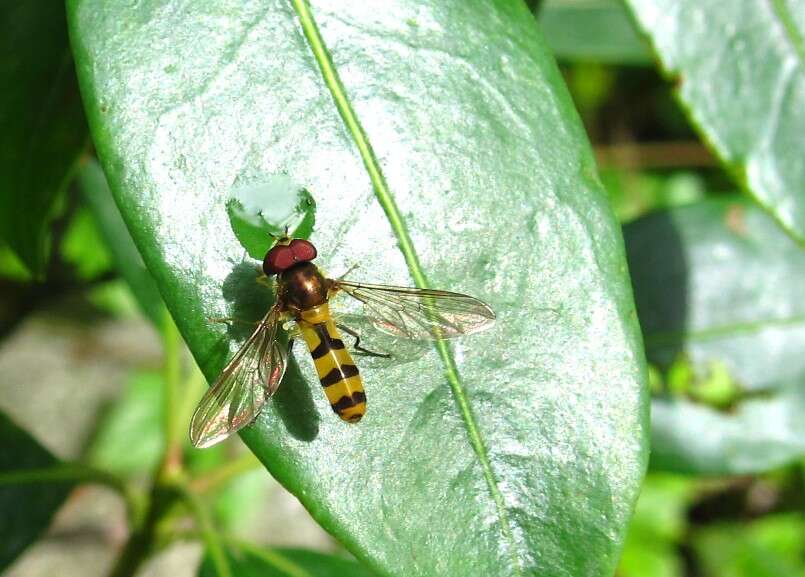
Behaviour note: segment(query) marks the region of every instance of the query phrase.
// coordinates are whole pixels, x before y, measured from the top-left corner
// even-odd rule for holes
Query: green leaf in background
[[[693,492],[692,482],[684,478],[664,474],[650,473],[644,482],[630,526],[617,574],[620,577],[680,577],[684,574],[678,548],[683,541],[687,526],[686,518],[688,503]]]
[[[752,195],[801,243],[805,243],[805,143],[805,52],[805,13],[799,0],[732,0],[728,3],[710,0],[627,0],[639,24],[650,37],[666,72],[678,86],[678,95],[703,136]]]
[[[15,474],[34,469],[43,469],[56,465],[60,462],[27,433],[16,425],[4,414],[0,412],[0,512],[0,571],[4,570],[23,550],[40,536],[50,523],[52,517],[67,495],[73,484],[64,482],[32,483],[19,479]]]
[[[78,278],[87,280],[96,278],[111,269],[112,265],[110,254],[105,242],[101,238],[96,224],[92,214],[86,207],[79,207],[69,223],[60,247],[64,261],[73,267]]]
[[[668,175],[651,171],[627,171],[615,169],[603,169],[600,174],[610,197],[610,202],[616,215],[621,222],[628,222],[653,210],[677,207],[703,200],[706,194],[706,185],[703,178],[694,172],[678,171]]]
[[[699,530],[692,537],[695,552],[701,563],[703,577],[805,577],[805,566],[803,562],[805,555],[805,521],[801,514],[794,513],[770,516],[750,523],[721,524]]]
[[[726,413],[683,399],[656,399],[652,406],[652,468],[703,475],[745,474],[768,471],[805,456],[805,385],[802,378],[796,383],[790,384],[762,398],[743,400],[735,410]]]
[[[3,243],[0,243],[0,277],[20,282],[27,282],[31,280],[31,276],[30,272],[11,248]]]
[[[805,337],[805,299],[801,298],[800,284],[805,282],[805,253],[762,211],[739,198],[706,201],[653,214],[625,226],[624,232],[638,310],[645,338],[648,359],[666,370],[682,351],[687,355],[699,375],[704,376],[714,360],[724,361],[732,377],[748,390],[771,388],[805,375],[805,358],[801,353]]]
[[[115,203],[100,165],[94,159],[83,163],[77,174],[78,185],[83,197],[91,211],[98,229],[121,277],[126,281],[141,309],[157,327],[162,327],[166,314],[161,296],[136,247]]]
[[[239,577],[375,577],[375,575],[354,561],[312,551],[297,549],[275,549],[259,548],[255,546],[240,545],[232,547],[227,555],[233,574]],[[206,556],[198,572],[199,577],[219,577],[209,556]]]
[[[318,206],[313,240],[319,250],[319,264],[334,277],[359,263],[353,279],[401,285],[419,284],[466,292],[488,300],[499,316],[495,329],[435,349],[402,366],[364,371],[369,411],[359,426],[348,426],[332,414],[306,352],[300,347],[281,388],[243,438],[272,474],[301,500],[317,521],[379,574],[445,576],[612,575],[646,462],[647,403],[643,355],[618,227],[607,204],[584,133],[558,71],[524,3],[402,0],[386,3],[381,11],[356,2],[311,2],[277,0],[232,6],[195,3],[73,0],[68,9],[75,56],[95,143],[122,214],[195,358],[211,381],[238,345],[234,329],[208,322],[209,318],[228,316],[260,292],[256,269],[230,228],[226,204],[240,179],[286,175],[310,191]]]
[[[45,266],[47,229],[54,202],[69,179],[69,173],[88,137],[69,49],[63,3],[47,0],[31,0],[24,2],[4,2],[0,8],[0,92],[0,238],[12,248],[34,275],[42,275]]]
[[[94,435],[87,456],[90,463],[95,466],[115,473],[130,474],[141,473],[155,468],[161,456],[165,441],[162,427],[163,419],[162,410],[165,391],[163,377],[158,373],[141,372],[132,375],[121,397],[101,419],[97,431]]]
[[[624,232],[637,305],[649,360],[667,370],[682,354],[692,366],[695,380],[704,380],[722,365],[746,396],[732,412],[721,412],[680,398],[655,400],[652,411],[653,465],[663,469],[710,474],[741,473],[768,470],[805,454],[805,422],[801,417],[805,404],[805,305],[800,288],[805,280],[805,254],[766,213],[743,200],[728,200],[703,202],[650,215],[626,226]]]
[[[315,219],[315,202],[309,192],[285,175],[274,175],[264,179],[237,185],[232,192],[232,197],[227,203],[227,210],[233,232],[252,258],[262,261],[275,238],[282,236],[287,230],[289,235],[298,238],[308,238],[312,232]]]
[[[255,469],[239,475],[224,487],[216,492],[213,509],[216,526],[225,531],[234,532],[240,529],[240,533],[245,536],[250,535],[248,528],[252,527],[257,519],[261,514],[260,508],[254,505],[265,498],[271,488],[279,488],[262,469]]]
[[[580,61],[631,65],[650,65],[653,60],[651,52],[645,40],[638,34],[627,11],[619,0],[544,0],[540,6],[538,16],[539,25],[549,46],[559,60]]]

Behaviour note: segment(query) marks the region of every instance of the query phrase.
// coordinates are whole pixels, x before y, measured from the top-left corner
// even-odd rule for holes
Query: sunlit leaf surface
[[[242,178],[285,174],[310,192],[318,205],[312,241],[319,248],[318,264],[333,277],[358,264],[350,280],[401,285],[421,284],[471,294],[489,303],[498,315],[494,329],[425,350],[414,362],[363,371],[369,411],[359,425],[346,425],[331,412],[306,352],[298,345],[281,388],[243,438],[272,474],[294,493],[321,524],[378,574],[443,576],[612,575],[645,463],[646,405],[643,356],[618,227],[608,207],[585,136],[559,74],[524,3],[396,0],[379,9],[357,2],[310,2],[278,0],[243,4],[74,0],[69,5],[71,36],[95,144],[124,217],[185,339],[211,381],[250,329],[209,323],[211,317],[259,318],[269,305],[271,292],[257,282],[257,262],[248,258],[230,226],[225,204]]]
[[[627,0],[639,24],[651,39],[664,68],[677,87],[679,96],[695,125],[741,183],[800,243],[805,243],[805,143],[805,36],[805,9],[799,0]]]

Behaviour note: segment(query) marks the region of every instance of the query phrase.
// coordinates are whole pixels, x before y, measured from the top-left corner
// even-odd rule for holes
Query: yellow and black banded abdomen
[[[346,348],[334,322],[329,317],[329,310],[323,305],[309,311],[304,311],[299,325],[312,357],[322,386],[333,409],[343,420],[354,423],[360,420],[366,411],[366,398],[361,378],[358,369]]]

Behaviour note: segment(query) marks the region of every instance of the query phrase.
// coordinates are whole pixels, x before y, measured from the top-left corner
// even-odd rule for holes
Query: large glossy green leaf
[[[800,288],[805,280],[805,253],[761,210],[740,199],[705,202],[658,213],[627,225],[624,230],[631,273],[649,360],[665,369],[682,354],[689,360],[699,381],[718,366],[724,366],[744,392],[743,400],[728,413],[680,399],[657,399],[652,411],[652,464],[660,468],[689,472],[717,474],[762,471],[779,465],[805,454],[805,364],[801,351],[805,343],[805,307]]]
[[[540,4],[538,15],[539,24],[552,51],[560,60],[642,65],[651,64],[652,54],[645,40],[637,33],[629,15],[620,0],[546,0]]]
[[[41,274],[45,265],[47,226],[57,194],[68,181],[68,175],[87,137],[87,130],[76,85],[74,70],[69,50],[63,3],[46,0],[32,0],[23,2],[4,2],[0,8],[0,144],[0,238],[10,246],[35,275]]]
[[[805,132],[805,12],[800,0],[733,0],[726,2],[714,0],[626,0],[640,25],[650,37],[665,70],[677,85],[678,94],[694,123],[737,178],[766,209],[801,243],[805,243],[805,143],[802,137]]]
[[[74,50],[95,143],[120,209],[177,323],[208,378],[213,379],[237,344],[238,329],[208,323],[208,317],[257,315],[270,304],[256,280],[257,269],[231,231],[225,201],[241,178],[285,174],[309,190],[316,202],[317,263],[334,276],[359,263],[351,278],[406,285],[419,283],[467,292],[488,300],[498,314],[498,324],[488,332],[425,350],[413,363],[364,371],[369,410],[361,424],[349,427],[332,415],[304,350],[299,349],[279,392],[243,438],[268,469],[301,500],[315,518],[362,560],[384,575],[612,575],[645,462],[646,403],[642,352],[618,228],[608,208],[584,134],[558,72],[524,3],[396,0],[378,9],[356,2],[312,2],[277,0],[246,4],[74,0],[68,6]]]
[[[64,482],[32,483],[20,480],[17,474],[25,471],[50,467],[58,463],[57,459],[44,448],[33,438],[9,419],[5,414],[0,413],[0,512],[0,571],[4,570],[24,549],[39,537],[49,524],[52,517],[67,495],[72,485]]]
[[[313,551],[298,549],[271,549],[250,546],[231,548],[227,555],[233,575],[240,577],[372,577],[376,575],[354,561]],[[215,577],[219,575],[209,557],[205,557],[199,570],[198,577]]]

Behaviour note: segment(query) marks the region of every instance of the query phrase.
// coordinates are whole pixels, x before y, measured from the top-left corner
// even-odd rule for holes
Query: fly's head
[[[291,238],[286,235],[278,240],[276,244],[267,252],[263,262],[263,271],[267,276],[278,275],[299,263],[309,262],[315,259],[317,255],[317,251],[314,245],[305,239]]]

